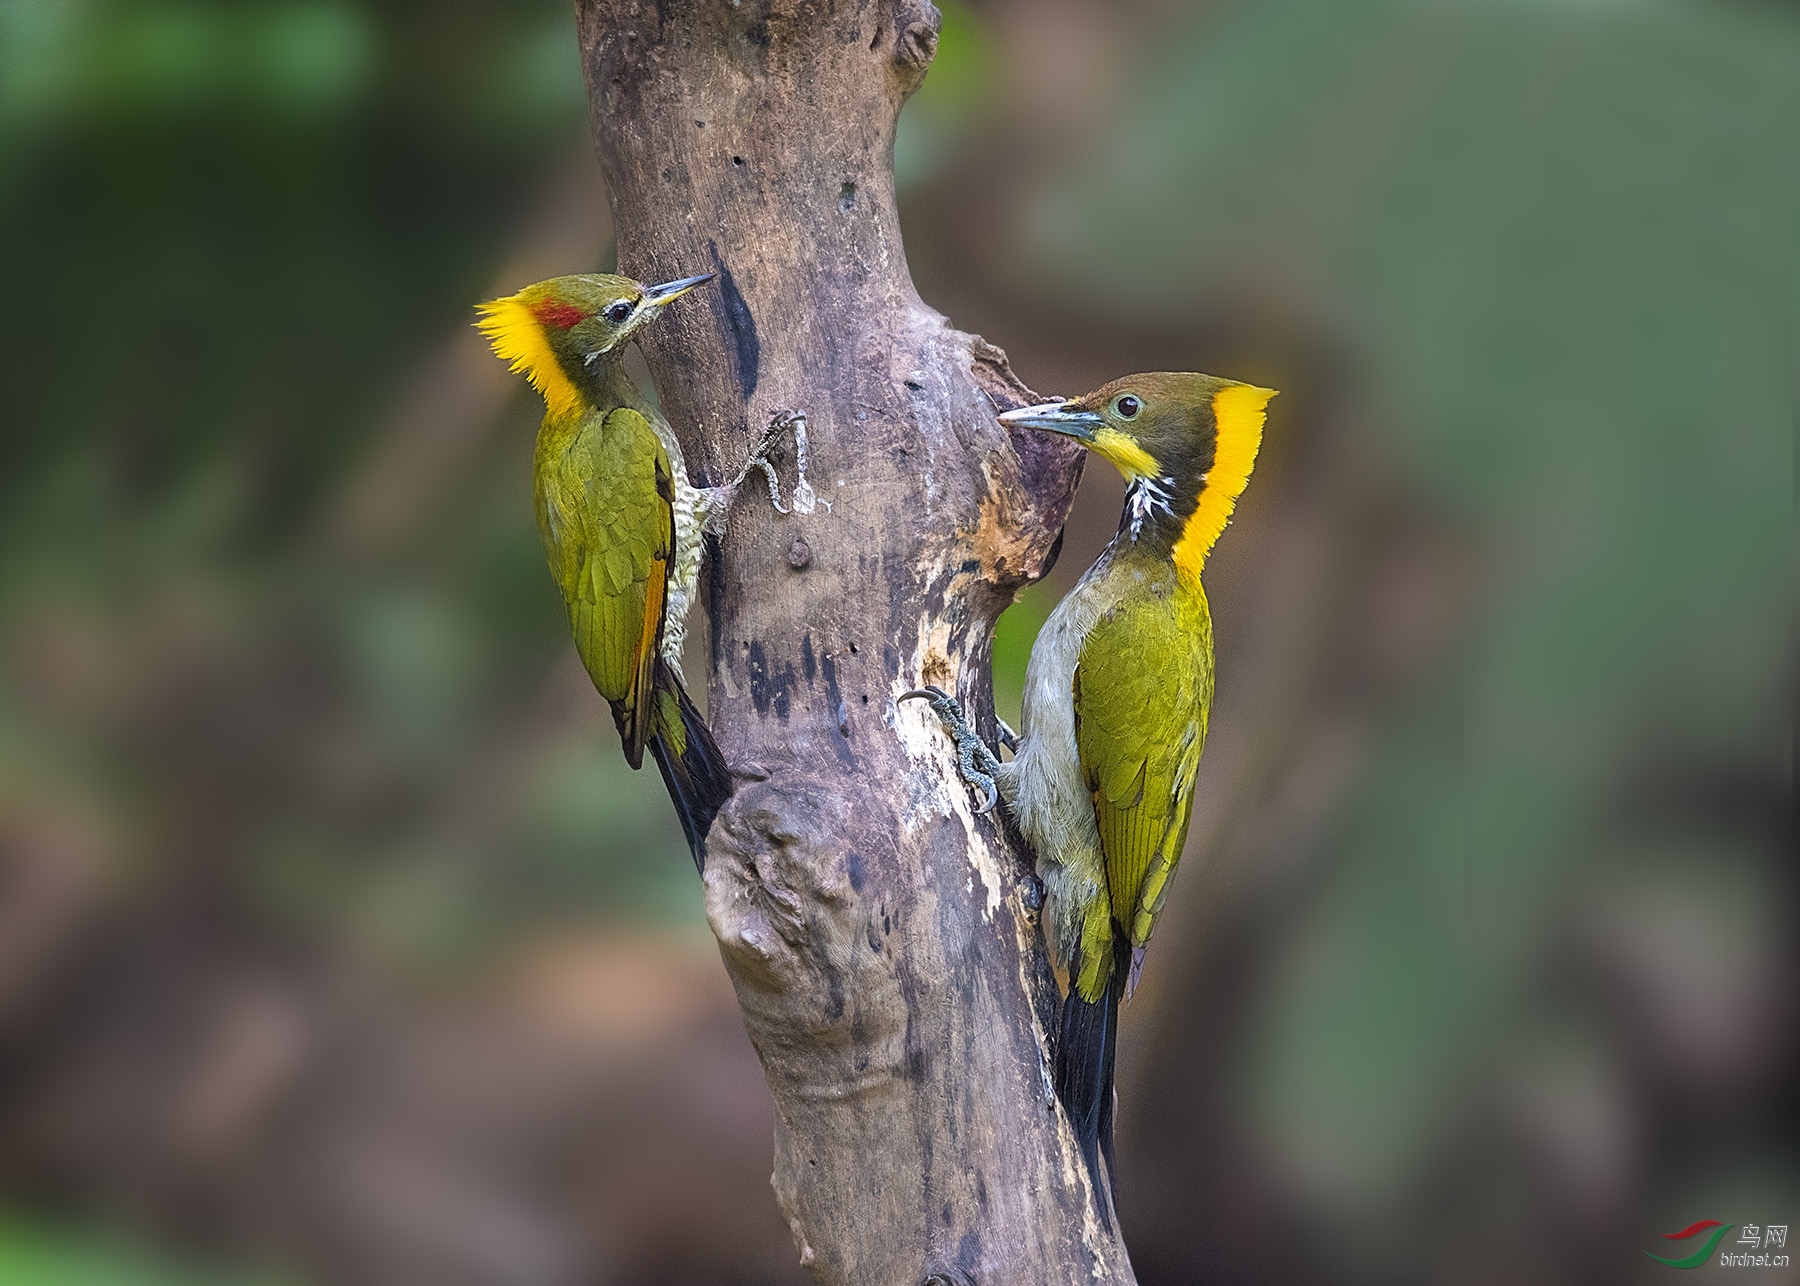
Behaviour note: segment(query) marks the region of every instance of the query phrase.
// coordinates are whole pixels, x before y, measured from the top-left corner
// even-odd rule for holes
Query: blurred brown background
[[[1129,369],[1203,369],[1280,387],[1258,473],[1207,574],[1220,630],[1220,690],[1186,865],[1127,1024],[1121,1066],[1121,1214],[1143,1282],[1656,1282],[1692,1221],[1790,1225],[1800,1202],[1791,738],[1795,629],[1793,454],[1800,12],[1772,0],[998,0],[946,9],[941,53],[896,148],[908,253],[925,299],[1005,348],[1034,388],[1073,394]],[[0,227],[8,276],[0,431],[0,1283],[755,1284],[804,1281],[768,1188],[770,1114],[668,805],[653,777],[631,775],[572,651],[530,521],[528,459],[537,406],[468,329],[475,299],[613,259],[568,8],[562,1],[8,0],[0,6]],[[1005,617],[995,653],[1002,707],[1013,706],[1035,624],[1111,534],[1121,487],[1093,467],[1055,575]]]

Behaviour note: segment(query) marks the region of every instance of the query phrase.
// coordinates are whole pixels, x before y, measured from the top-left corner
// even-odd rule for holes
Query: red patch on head
[[[530,307],[531,314],[543,325],[559,329],[567,329],[585,320],[589,316],[579,308],[571,304],[549,300],[534,303]]]

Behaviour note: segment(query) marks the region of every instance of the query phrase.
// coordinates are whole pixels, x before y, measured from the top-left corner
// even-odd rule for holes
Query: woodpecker
[[[627,342],[677,297],[715,278],[707,273],[653,285],[605,273],[557,277],[481,305],[478,326],[500,358],[525,375],[547,403],[532,462],[536,519],[551,571],[565,599],[578,652],[595,686],[611,707],[628,763],[638,770],[646,746],[659,767],[697,866],[704,870],[705,837],[717,812],[733,791],[732,779],[714,739],[686,692],[680,663],[687,617],[697,590],[704,534],[716,532],[750,469],[760,466],[768,476],[771,499],[782,510],[776,479],[764,453],[782,428],[793,427],[803,451],[804,416],[778,416],[735,480],[723,487],[695,488],[690,482],[674,432],[622,365]]]
[[[1031,649],[1014,758],[1004,764],[971,732],[956,701],[934,687],[903,694],[929,700],[956,741],[963,773],[989,810],[1000,796],[1038,858],[1051,953],[1069,977],[1056,1054],[1056,1088],[1087,1160],[1101,1217],[1110,1225],[1098,1157],[1113,1171],[1114,1058],[1119,1005],[1134,989],[1188,831],[1195,777],[1206,736],[1214,683],[1213,631],[1200,573],[1254,467],[1271,390],[1199,374],[1151,372],[1116,380],[1082,396],[1001,413],[1001,424],[1065,434],[1117,467],[1128,483],[1124,511],[1114,539],[1047,619]]]

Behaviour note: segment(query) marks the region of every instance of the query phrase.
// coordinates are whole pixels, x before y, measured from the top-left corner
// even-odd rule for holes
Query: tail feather
[[[668,791],[698,870],[705,872],[705,838],[718,812],[734,790],[734,783],[724,759],[707,726],[673,671],[659,660],[655,678],[658,690],[654,729],[647,743]]]
[[[1075,1133],[1089,1171],[1097,1208],[1103,1224],[1110,1231],[1114,1175],[1114,1074],[1119,1007],[1125,992],[1131,956],[1129,940],[1115,928],[1113,968],[1102,997],[1087,1002],[1072,987],[1062,1007],[1056,1063],[1056,1088]]]

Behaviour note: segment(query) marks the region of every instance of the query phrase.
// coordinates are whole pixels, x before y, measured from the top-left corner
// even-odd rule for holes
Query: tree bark
[[[994,413],[1032,399],[996,347],[955,329],[918,299],[905,262],[894,201],[892,150],[898,112],[935,55],[939,14],[921,0],[665,0],[581,0],[579,29],[600,160],[608,180],[623,272],[654,281],[714,268],[720,281],[670,309],[644,339],[646,358],[694,473],[715,481],[730,474],[774,411],[805,411],[819,508],[781,518],[753,496],[739,503],[710,576],[710,719],[741,786],[711,830],[706,907],[776,1105],[774,1187],[805,1264],[829,1283],[1041,1283],[1133,1280],[1122,1241],[1099,1221],[1079,1150],[1052,1093],[1048,1057],[1057,990],[1041,945],[1024,857],[992,818],[976,818],[947,741],[923,703],[894,704],[905,689],[930,682],[955,692],[991,730],[990,628],[1017,588],[1047,572],[1081,469],[1078,447],[1004,432]]]

